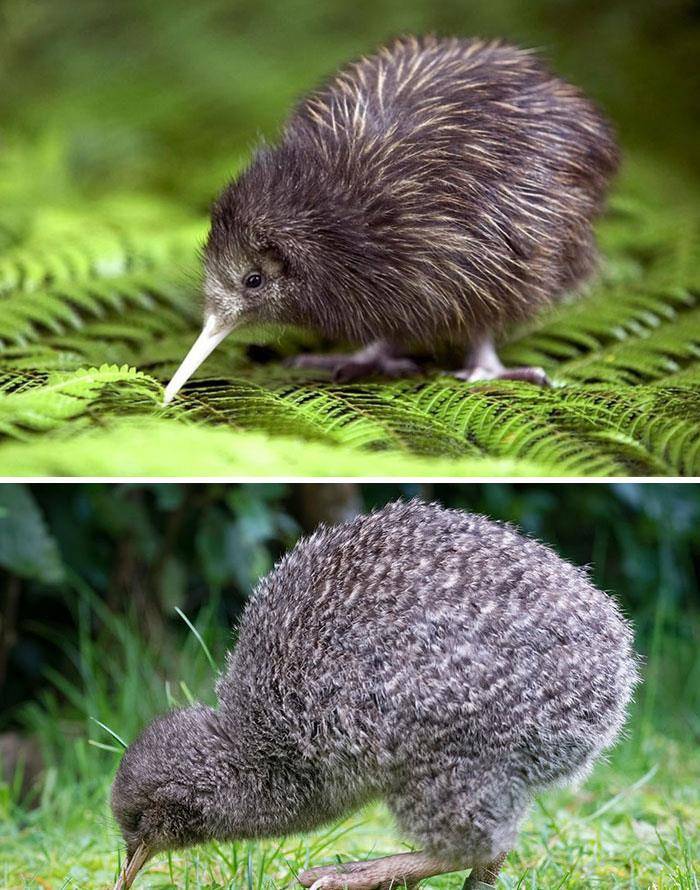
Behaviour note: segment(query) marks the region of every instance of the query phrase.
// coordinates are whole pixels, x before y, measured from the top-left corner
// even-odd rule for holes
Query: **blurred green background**
[[[27,149],[65,154],[70,183],[60,167],[60,182],[51,181],[51,167],[37,159],[36,197],[75,185],[93,196],[115,188],[153,191],[205,212],[215,192],[247,156],[260,135],[273,136],[295,100],[342,63],[398,33],[434,31],[438,33],[500,37],[540,48],[560,73],[578,83],[602,103],[619,128],[623,144],[630,152],[665,156],[677,171],[697,175],[700,146],[700,78],[697,61],[700,38],[700,12],[693,0],[530,0],[491,0],[487,3],[421,0],[360,0],[350,3],[303,0],[202,0],[196,3],[173,0],[98,2],[91,0],[5,0],[0,6],[0,110],[6,150],[14,145],[31,169],[35,160]]]

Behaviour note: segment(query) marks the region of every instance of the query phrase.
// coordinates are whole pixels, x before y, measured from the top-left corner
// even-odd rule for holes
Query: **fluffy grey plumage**
[[[300,365],[329,368],[345,379],[371,373],[406,374],[417,368],[400,355],[416,343],[429,348],[451,343],[468,349],[465,377],[517,376],[542,382],[543,372],[505,370],[490,343],[509,320],[525,318],[578,286],[593,271],[596,255],[592,226],[619,158],[613,131],[596,107],[577,89],[554,76],[534,53],[501,42],[407,37],[349,65],[301,102],[286,124],[278,146],[260,149],[249,168],[222,193],[214,208],[205,254],[205,312],[210,336],[250,321],[291,323],[316,329],[331,338],[362,344],[382,344],[350,357],[302,357]],[[206,338],[187,373],[220,341]],[[183,372],[167,392],[170,399],[187,377]]]
[[[613,600],[592,585],[585,574],[542,545],[483,517],[415,501],[394,504],[335,528],[323,528],[299,543],[260,584],[242,618],[237,642],[217,686],[218,710],[199,706],[173,712],[153,722],[125,753],[114,783],[112,805],[131,856],[143,842],[150,852],[213,838],[248,838],[302,831],[338,817],[372,799],[384,798],[405,835],[424,849],[420,873],[401,872],[391,880],[407,879],[431,874],[492,862],[514,845],[519,824],[535,793],[583,776],[619,734],[636,677],[631,631]],[[350,880],[320,869],[301,877],[304,883],[339,889]],[[349,886],[363,888],[390,883],[358,871]]]

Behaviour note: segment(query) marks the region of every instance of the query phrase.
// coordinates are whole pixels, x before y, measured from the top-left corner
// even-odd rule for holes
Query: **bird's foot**
[[[549,388],[552,384],[543,368],[530,366],[512,368],[496,367],[469,366],[452,373],[457,379],[470,382],[503,379],[522,381],[531,383]]]
[[[463,886],[463,890],[489,890],[495,886],[501,869],[507,855],[506,853],[502,853],[490,862],[485,863],[475,866],[465,881]]]
[[[316,890],[398,890],[415,888],[422,879],[455,870],[455,866],[443,862],[423,853],[417,852],[394,855],[372,860],[345,863],[333,866],[323,866],[310,869],[300,874],[297,879],[301,885]]]
[[[299,883],[314,890],[400,890],[405,887],[409,890],[417,886],[417,882],[383,880],[373,866],[377,860],[344,863],[334,866],[323,866],[310,869],[302,873],[298,877]]]
[[[541,386],[552,386],[544,370],[538,367],[525,367],[508,368],[503,365],[496,350],[492,337],[486,334],[482,334],[475,339],[467,352],[464,367],[460,370],[452,373],[458,379],[470,382],[503,379],[515,380],[528,382]]]
[[[287,361],[287,366],[298,368],[327,371],[331,373],[335,382],[348,382],[367,377],[378,376],[389,378],[399,378],[417,375],[421,372],[420,366],[410,359],[396,355],[385,343],[375,343],[354,353],[346,354],[319,354],[311,353],[299,355]]]

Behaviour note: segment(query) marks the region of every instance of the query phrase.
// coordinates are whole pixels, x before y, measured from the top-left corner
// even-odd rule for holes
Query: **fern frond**
[[[261,430],[273,435],[293,435],[296,430],[309,439],[376,451],[388,448],[441,457],[490,456],[534,461],[559,475],[626,475],[691,474],[700,471],[693,442],[700,442],[700,370],[694,387],[584,387],[570,385],[547,390],[507,381],[469,386],[445,377],[427,383],[359,384],[344,387],[277,384],[261,385],[235,378],[192,384],[178,409],[195,422]],[[683,449],[669,452],[669,436],[688,445]]]
[[[45,374],[4,375],[0,380],[0,433],[20,439],[29,438],[30,433],[54,431],[67,421],[79,418],[99,417],[99,401],[110,385],[118,385],[123,398],[151,399],[154,404],[160,390],[149,378],[132,368],[105,365],[99,368],[93,368],[71,373],[52,372]]]
[[[133,208],[137,223],[126,229],[120,221],[120,214],[106,212],[102,204],[88,210],[78,213],[50,208],[38,211],[30,231],[23,240],[0,255],[0,295],[12,292],[29,293],[49,286],[62,289],[100,279],[108,279],[158,268],[162,269],[173,263],[191,265],[196,247],[205,232],[204,221],[173,222],[172,217],[151,216],[138,221],[138,204]]]
[[[100,429],[69,429],[54,437],[39,437],[30,442],[0,444],[0,465],[6,475],[15,476],[111,476],[181,476],[183,469],[183,455],[187,455],[187,473],[192,476],[347,476],[364,477],[401,476],[409,478],[424,476],[549,476],[549,468],[535,463],[496,458],[426,459],[405,452],[385,451],[377,453],[300,439],[186,424],[173,420],[126,420],[110,422]],[[118,467],[115,463],[115,453],[120,455]]]
[[[558,310],[536,330],[521,340],[515,340],[502,352],[505,359],[516,364],[528,363],[545,366],[560,381],[637,383],[662,378],[700,360],[700,298],[690,291],[671,291],[663,293],[643,293],[631,288],[604,292]]]

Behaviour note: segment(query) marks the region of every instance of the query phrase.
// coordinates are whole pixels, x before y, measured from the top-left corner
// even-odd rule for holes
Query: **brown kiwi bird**
[[[620,158],[613,130],[596,106],[578,89],[552,74],[535,53],[498,41],[404,37],[347,66],[301,102],[286,123],[276,147],[263,146],[240,177],[227,186],[215,204],[204,252],[204,328],[165,392],[168,403],[205,358],[235,328],[248,322],[298,325],[314,329],[327,338],[362,347],[352,354],[300,355],[292,362],[301,367],[327,369],[340,381],[370,375],[401,376],[419,371],[410,350],[454,346],[465,349],[465,363],[457,375],[465,381],[508,377],[546,384],[542,368],[504,368],[493,344],[508,322],[525,318],[577,288],[594,271],[597,253],[592,227]]]

